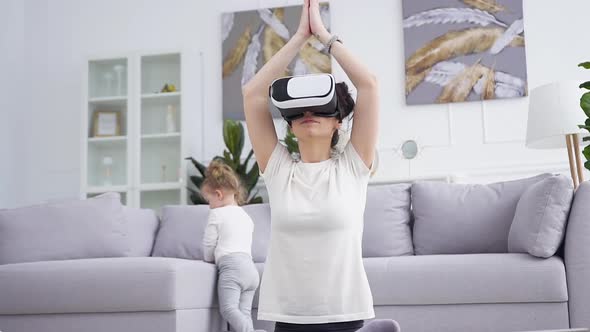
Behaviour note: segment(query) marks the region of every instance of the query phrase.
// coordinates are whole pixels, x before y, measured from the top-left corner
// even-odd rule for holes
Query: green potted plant
[[[258,190],[252,194],[252,192],[258,182],[259,176],[259,169],[256,161],[248,170],[248,164],[254,152],[251,149],[243,163],[241,157],[244,144],[244,129],[241,122],[233,120],[225,120],[223,128],[223,137],[226,148],[223,152],[223,156],[215,156],[213,160],[220,160],[230,166],[238,175],[241,179],[247,191],[248,197],[245,204],[257,204],[262,203],[262,197],[258,196]],[[200,175],[189,176],[191,181],[197,189],[186,187],[190,192],[190,199],[194,205],[203,204],[208,204],[202,196],[199,189],[205,178],[205,172],[207,167],[191,157],[188,157],[184,160],[190,160],[197,170]]]
[[[582,109],[587,117],[584,124],[579,125],[579,128],[587,130],[590,132],[590,92],[586,92],[581,98],[580,105]],[[590,170],[590,144],[583,149],[583,154],[586,159],[584,165],[586,169]],[[586,81],[580,85],[580,88],[590,90],[590,81]],[[590,62],[585,62],[578,65],[586,69],[590,69]],[[590,136],[583,137],[584,142],[590,141]]]
[[[289,153],[291,154],[295,153],[299,153],[298,143],[296,137],[292,132],[290,128],[288,128],[287,132],[284,139],[281,141],[285,143],[285,144]]]

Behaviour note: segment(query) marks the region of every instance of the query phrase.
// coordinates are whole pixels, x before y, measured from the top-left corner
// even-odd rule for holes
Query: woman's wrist
[[[326,30],[322,30],[316,34],[316,38],[317,38],[325,45],[328,43],[332,36],[332,34]]]
[[[305,43],[309,38],[310,36],[305,34],[305,33],[296,32],[291,38],[291,40],[301,45],[305,44]]]

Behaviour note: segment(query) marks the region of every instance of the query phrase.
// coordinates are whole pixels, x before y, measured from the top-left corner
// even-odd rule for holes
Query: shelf
[[[180,134],[181,133],[178,132],[174,133],[152,134],[141,135],[142,141],[142,143],[156,142],[161,143],[177,143],[177,142],[180,138]]]
[[[181,95],[180,91],[175,91],[177,92],[168,92],[156,93],[144,94],[142,95],[142,99],[146,100],[155,99],[178,99]]]
[[[106,96],[104,97],[97,97],[91,98],[89,99],[89,103],[106,103],[123,102],[127,101],[127,96]]]
[[[186,201],[186,180],[183,173],[184,160],[183,155],[182,110],[181,53],[167,53],[123,56],[116,58],[100,58],[87,61],[88,65],[86,103],[83,107],[83,124],[87,129],[83,135],[84,156],[83,191],[87,196],[93,196],[107,192],[120,192],[121,196],[130,206],[148,208],[159,210],[165,204],[181,204]],[[96,121],[101,120],[106,125],[114,125],[111,118],[100,118],[96,115],[100,112],[117,112],[120,131],[116,132],[117,136],[94,136]],[[174,85],[175,92],[160,92],[165,84]]]
[[[91,144],[96,145],[111,146],[115,146],[118,144],[125,144],[127,139],[127,136],[113,136],[109,137],[92,137],[88,138],[88,142]]]
[[[166,182],[158,183],[142,184],[139,189],[142,191],[151,191],[168,190],[181,189],[183,185],[183,183],[179,181],[180,182]]]
[[[128,67],[126,58],[117,58],[119,59],[98,60],[89,62],[89,96],[91,100],[97,97],[104,97],[111,98],[114,94],[118,97],[125,96],[127,93],[127,85]]]
[[[165,84],[173,84],[178,91],[181,91],[180,54],[175,53],[173,54],[166,54],[143,56],[141,58],[141,89],[142,95],[146,95],[159,94],[155,92],[161,91]]]

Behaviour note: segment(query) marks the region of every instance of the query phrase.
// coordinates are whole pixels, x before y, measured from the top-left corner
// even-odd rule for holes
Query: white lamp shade
[[[557,82],[541,86],[531,90],[528,116],[526,142],[527,147],[535,149],[547,149],[562,148],[566,147],[566,142],[565,135],[570,134],[581,133],[580,137],[580,144],[585,131],[577,127],[584,123],[587,118],[580,106],[580,98],[587,91],[578,87],[583,81],[573,81]]]

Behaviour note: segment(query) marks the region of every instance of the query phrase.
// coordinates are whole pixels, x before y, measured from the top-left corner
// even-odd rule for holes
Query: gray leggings
[[[251,309],[254,295],[260,281],[260,277],[251,257],[245,253],[231,253],[221,257],[217,263],[218,273],[218,294],[221,316],[230,324],[232,331],[241,332],[250,332],[254,331],[251,315]]]

